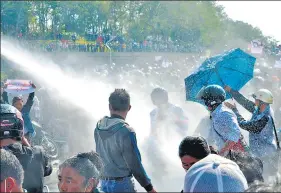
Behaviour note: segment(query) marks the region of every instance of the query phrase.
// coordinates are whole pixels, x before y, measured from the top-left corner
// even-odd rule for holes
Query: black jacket
[[[43,191],[44,183],[44,178],[45,176],[49,176],[52,172],[52,167],[50,163],[48,158],[44,152],[43,148],[39,146],[30,147],[24,146],[23,145],[19,143],[15,143],[5,147],[3,148],[13,153],[19,160],[23,167],[24,171],[24,177],[23,188],[27,190],[27,192],[32,193],[38,193]]]

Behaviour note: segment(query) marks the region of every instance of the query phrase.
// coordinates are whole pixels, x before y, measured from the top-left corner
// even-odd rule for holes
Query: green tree
[[[173,42],[173,44],[180,45],[188,50],[195,50],[207,48],[211,48],[215,46],[221,47],[227,44],[235,45],[241,45],[240,42],[247,43],[254,39],[260,39],[269,47],[274,47],[276,43],[269,37],[265,37],[259,29],[240,21],[234,21],[227,17],[222,6],[218,6],[216,2],[206,1],[16,1],[1,1],[1,32],[6,35],[16,36],[20,32],[25,36],[31,34],[38,39],[55,39],[57,34],[61,33],[68,36],[75,33],[79,36],[84,36],[89,33],[97,34],[101,33],[105,34],[120,35],[138,42],[143,41],[149,37],[155,42],[160,42],[163,44]]]

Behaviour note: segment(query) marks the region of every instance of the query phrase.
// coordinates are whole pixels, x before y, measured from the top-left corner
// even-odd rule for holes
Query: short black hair
[[[202,137],[196,136],[188,136],[183,139],[179,146],[179,156],[180,158],[186,155],[188,155],[197,159],[202,159],[211,154],[211,151],[206,140]]]
[[[110,94],[109,100],[109,104],[111,105],[113,110],[116,111],[124,111],[128,110],[128,109],[130,105],[130,96],[128,92],[124,89],[115,89],[115,91],[114,92]]]
[[[235,151],[230,151],[229,158],[231,160],[235,162],[240,168],[246,178],[248,184],[251,184],[257,181],[262,182],[264,182],[263,173],[263,164],[261,160],[259,158],[249,154],[250,153],[245,152]]]
[[[18,185],[22,185],[24,177],[24,171],[19,161],[15,155],[8,151],[3,149],[1,149],[0,152],[0,158],[1,156],[0,162],[1,168],[0,166],[1,171],[1,175],[0,180],[1,182],[9,177],[13,178],[17,183]]]

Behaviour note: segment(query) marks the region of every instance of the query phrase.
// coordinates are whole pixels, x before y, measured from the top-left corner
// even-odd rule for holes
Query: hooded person
[[[100,156],[104,163],[104,169],[101,175],[101,190],[104,192],[136,192],[133,180],[133,176],[147,192],[155,192],[142,164],[140,151],[139,151],[135,132],[125,120],[128,112],[131,108],[130,101],[130,96],[125,89],[115,89],[115,91],[110,95],[109,100],[110,117],[106,116],[98,122],[94,132],[94,134],[96,145],[96,151]]]
[[[230,160],[215,154],[211,154],[196,163],[190,168],[186,174],[184,184],[184,192],[244,192],[248,187],[247,181],[245,177],[239,167],[236,163]]]

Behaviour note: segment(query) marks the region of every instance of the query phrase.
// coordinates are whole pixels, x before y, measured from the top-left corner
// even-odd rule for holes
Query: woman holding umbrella
[[[233,110],[237,117],[240,128],[249,131],[249,143],[251,152],[262,160],[264,165],[265,180],[267,176],[275,176],[277,173],[278,163],[277,144],[279,147],[277,136],[274,136],[275,129],[273,115],[273,111],[270,106],[273,102],[273,97],[272,93],[268,90],[264,89],[260,89],[259,91],[252,95],[255,100],[255,102],[250,101],[237,91],[233,90],[229,86],[225,86],[225,90],[231,94],[233,98],[247,110],[253,114],[251,119],[248,121],[245,120],[238,111],[235,104],[225,103],[225,105]]]

